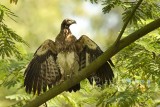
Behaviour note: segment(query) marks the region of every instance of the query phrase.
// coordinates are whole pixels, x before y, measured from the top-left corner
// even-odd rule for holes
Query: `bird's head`
[[[70,25],[75,24],[76,24],[76,21],[71,19],[64,19],[61,25],[61,28],[69,28]]]

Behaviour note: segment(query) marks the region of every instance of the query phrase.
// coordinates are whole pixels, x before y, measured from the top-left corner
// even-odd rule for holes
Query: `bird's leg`
[[[61,74],[62,76],[59,83],[61,83],[65,81],[66,77],[65,76],[65,72],[62,68],[61,66],[60,68]]]
[[[45,107],[48,107],[46,101],[45,103]]]

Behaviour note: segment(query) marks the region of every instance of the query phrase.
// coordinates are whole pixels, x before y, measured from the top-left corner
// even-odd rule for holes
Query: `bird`
[[[56,36],[55,41],[54,41],[50,39],[45,40],[39,47],[34,54],[33,57],[26,68],[24,74],[24,86],[27,93],[40,94],[46,91],[49,87],[49,89],[54,86],[57,85],[70,78],[72,78],[72,75],[79,72],[93,61],[99,56],[104,53],[103,52],[97,44],[87,36],[83,35],[78,39],[73,35],[70,29],[71,24],[76,24],[76,21],[72,19],[68,18],[67,18],[62,21],[59,34]],[[107,60],[105,64],[100,67],[96,72],[92,74],[88,77],[87,78],[92,85],[94,80],[95,80],[97,86],[104,85],[107,81],[108,85],[113,80],[114,76],[113,70],[112,70],[111,66],[115,66],[114,65],[111,60]],[[79,83],[67,90],[65,90],[70,92],[80,90],[80,83]]]

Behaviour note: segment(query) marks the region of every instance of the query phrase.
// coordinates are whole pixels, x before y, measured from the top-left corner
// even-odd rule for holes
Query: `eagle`
[[[103,53],[103,52],[98,45],[87,36],[83,35],[78,39],[73,35],[69,27],[73,24],[77,23],[75,22],[77,21],[67,18],[62,21],[60,31],[56,38],[55,37],[55,41],[53,41],[49,39],[44,41],[39,47],[34,54],[33,58],[28,65],[24,73],[24,86],[27,93],[40,94],[50,88],[68,79],[68,78],[72,78],[72,75],[79,72]],[[111,66],[114,66],[111,60],[107,60],[105,64],[100,67],[96,72],[92,74],[87,78],[92,85],[95,79],[95,83],[99,86],[105,84],[107,81],[108,85],[113,79],[114,75]],[[79,83],[67,90],[68,91],[76,91],[80,89],[80,83]]]

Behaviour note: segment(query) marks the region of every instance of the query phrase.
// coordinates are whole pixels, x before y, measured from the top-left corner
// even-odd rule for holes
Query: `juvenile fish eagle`
[[[45,41],[41,45],[36,51],[33,58],[26,69],[24,75],[25,76],[24,85],[27,93],[40,94],[43,89],[44,93],[47,89],[47,87],[50,88],[55,85],[60,83],[68,78],[71,78],[74,73],[78,72],[83,68],[85,67],[103,53],[103,52],[97,44],[88,37],[85,35],[83,35],[77,40],[75,36],[72,34],[70,28],[69,30],[70,25],[74,24],[77,22],[74,20],[70,19],[66,19],[62,22],[60,31],[55,40],[55,42],[49,39]],[[92,74],[88,78],[88,79],[92,84],[93,82],[93,78],[94,78],[97,85],[101,85],[105,83],[106,82],[109,84],[112,79],[113,79],[114,75],[112,70],[109,64],[113,65],[110,59],[108,62],[107,62],[98,69],[96,73]],[[76,91],[80,89],[80,84],[77,84],[69,89],[68,91]]]

